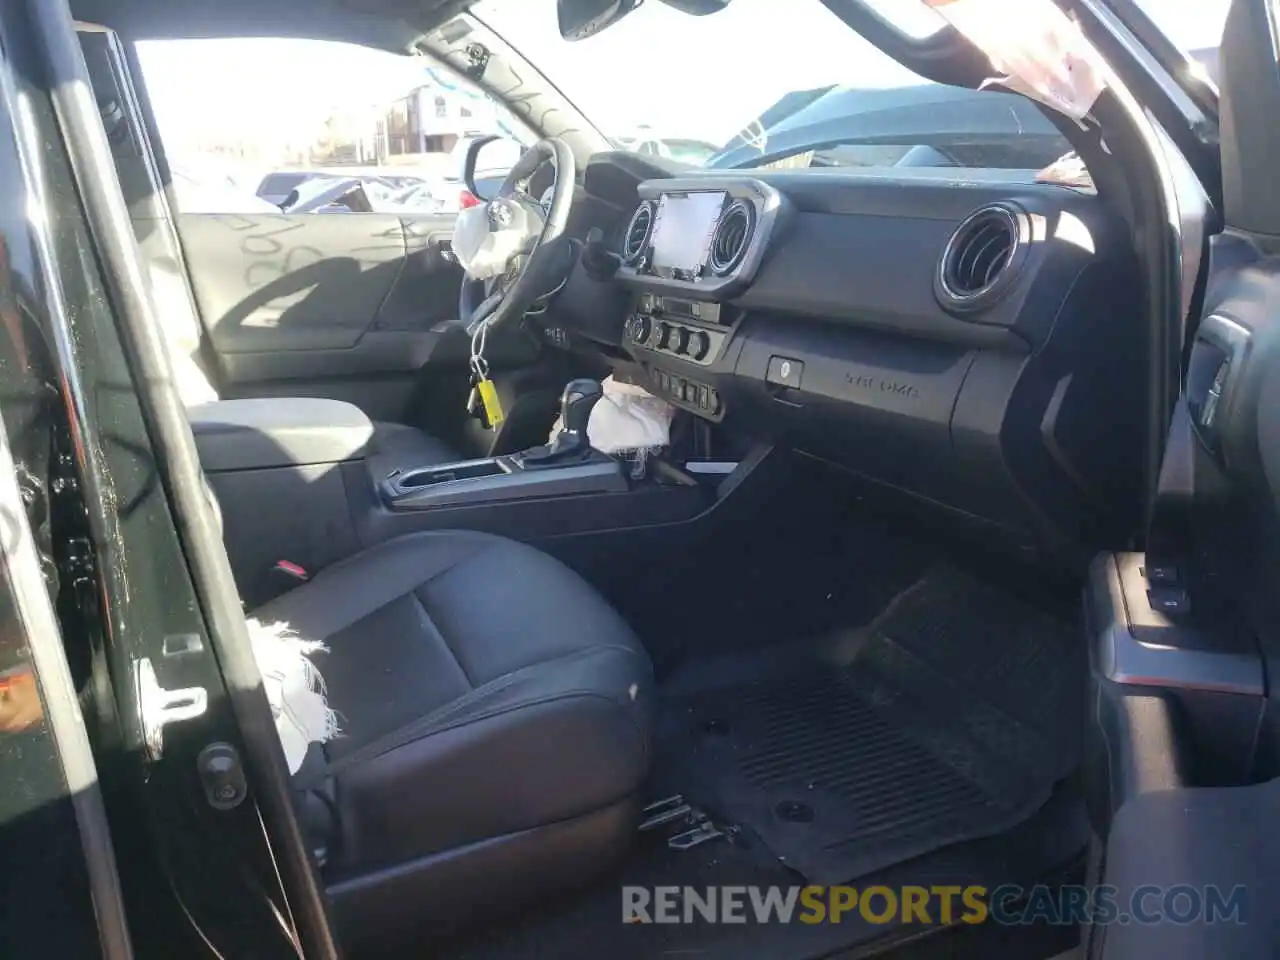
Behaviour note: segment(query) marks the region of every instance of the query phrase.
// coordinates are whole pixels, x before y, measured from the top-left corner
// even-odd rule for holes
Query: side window
[[[143,41],[136,48],[172,179],[173,199],[179,213],[249,213],[456,212],[460,203],[465,145],[476,136],[498,134],[528,145],[535,138],[496,101],[444,71],[432,69],[429,60],[337,42],[267,38]]]

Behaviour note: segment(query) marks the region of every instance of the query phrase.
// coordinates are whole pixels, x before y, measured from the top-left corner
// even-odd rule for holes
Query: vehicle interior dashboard
[[[782,443],[854,473],[876,487],[928,505],[1018,550],[1080,558],[1131,529],[1141,508],[1142,288],[1127,224],[1096,193],[1042,182],[1015,170],[995,179],[958,169],[903,176],[892,170],[694,171],[635,155],[608,153],[595,156],[586,168],[577,226],[600,226],[621,263],[611,282],[596,282],[578,266],[558,300],[539,322],[553,344],[596,353],[682,410],[738,433]]]

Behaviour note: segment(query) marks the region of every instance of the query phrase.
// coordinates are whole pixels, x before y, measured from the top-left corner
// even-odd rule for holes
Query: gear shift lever
[[[561,429],[556,439],[568,433],[580,438],[584,445],[587,439],[587,430],[591,410],[603,395],[603,388],[600,382],[590,379],[576,379],[567,384],[561,398]]]
[[[545,466],[585,459],[590,455],[590,448],[587,431],[591,410],[604,394],[600,382],[590,379],[576,379],[567,384],[561,398],[561,427],[549,445],[532,449],[520,456],[525,467]]]

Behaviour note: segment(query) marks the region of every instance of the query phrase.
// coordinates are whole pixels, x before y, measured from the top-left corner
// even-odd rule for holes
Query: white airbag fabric
[[[327,703],[324,680],[308,656],[325,649],[322,644],[303,640],[284,623],[262,623],[254,619],[247,619],[247,626],[255,658],[290,772],[295,775],[301,768],[310,744],[327,742],[339,733],[337,716]]]
[[[512,258],[521,251],[527,239],[525,232],[510,225],[495,224],[490,217],[488,204],[468,208],[459,212],[452,241],[452,249],[459,263],[470,278],[477,280],[486,280],[500,276],[505,272]]]
[[[1108,70],[1096,50],[1074,21],[1050,0],[925,0],[926,4],[938,12],[988,57],[997,75],[982,86],[995,82],[1054,109],[1079,122],[1086,118],[1108,83]]]
[[[588,440],[593,448],[605,454],[616,454],[640,451],[656,451],[670,443],[670,425],[675,410],[667,402],[652,395],[641,386],[617,382],[612,376],[602,382],[603,396],[592,409],[588,425]]]

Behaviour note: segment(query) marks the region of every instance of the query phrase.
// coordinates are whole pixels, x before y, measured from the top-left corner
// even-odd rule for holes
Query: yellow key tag
[[[477,383],[479,396],[486,420],[490,429],[494,428],[504,420],[505,416],[494,383],[485,377]]]

